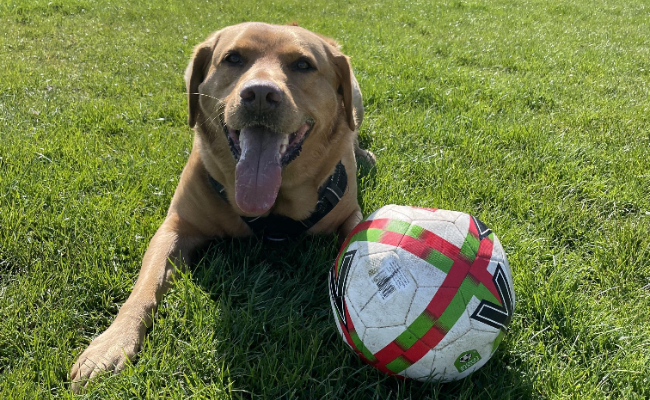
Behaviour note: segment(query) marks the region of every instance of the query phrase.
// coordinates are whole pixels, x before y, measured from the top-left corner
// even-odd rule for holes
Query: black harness
[[[343,196],[347,188],[347,176],[345,168],[340,161],[335,168],[334,172],[321,187],[318,192],[319,198],[315,209],[308,218],[298,221],[282,215],[276,214],[271,214],[265,217],[241,217],[242,219],[256,235],[263,235],[268,239],[272,241],[280,241],[303,234],[323,218],[336,206]],[[227,197],[224,186],[214,179],[212,176],[208,175],[210,184],[220,197],[229,203]]]

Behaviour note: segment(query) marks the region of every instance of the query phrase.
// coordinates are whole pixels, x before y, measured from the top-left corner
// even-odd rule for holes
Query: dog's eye
[[[241,64],[242,60],[241,56],[239,54],[235,53],[232,53],[228,55],[223,59],[228,63],[231,64]]]
[[[294,63],[294,68],[297,70],[304,71],[308,71],[316,69],[307,61],[305,60],[299,60]]]

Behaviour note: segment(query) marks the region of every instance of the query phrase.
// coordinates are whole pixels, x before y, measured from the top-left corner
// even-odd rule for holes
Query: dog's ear
[[[328,52],[334,63],[339,81],[338,93],[344,96],[343,98],[347,122],[351,130],[353,131],[359,127],[363,119],[364,112],[361,93],[357,82],[350,65],[349,58],[340,51],[340,45],[334,39],[318,34],[317,35],[327,44]]]
[[[353,83],[352,81],[353,77],[348,57],[339,52],[333,54],[333,59],[336,71],[339,81],[338,93],[343,96],[343,100],[347,123],[353,132],[356,128],[353,101]]]
[[[205,79],[209,69],[217,37],[216,32],[204,42],[195,47],[192,57],[185,71],[185,79],[188,96],[188,105],[189,111],[188,122],[190,127],[194,127],[196,123],[196,116],[198,111],[199,93],[199,86]]]

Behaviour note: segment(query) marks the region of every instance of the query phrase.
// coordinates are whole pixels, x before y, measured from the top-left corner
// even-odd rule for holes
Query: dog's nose
[[[268,111],[277,107],[282,101],[283,97],[281,89],[273,82],[266,80],[253,79],[245,83],[240,90],[240,95],[242,103],[248,108],[250,108],[256,111]]]

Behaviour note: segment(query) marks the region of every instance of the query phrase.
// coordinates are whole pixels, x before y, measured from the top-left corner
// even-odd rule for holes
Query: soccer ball
[[[392,205],[388,205],[376,211],[354,229],[344,243],[329,276],[330,298],[338,330],[345,342],[366,362],[387,374],[420,380],[445,382],[463,378],[484,365],[495,352],[512,317],[515,303],[512,275],[505,253],[496,235],[477,218],[461,212]]]

